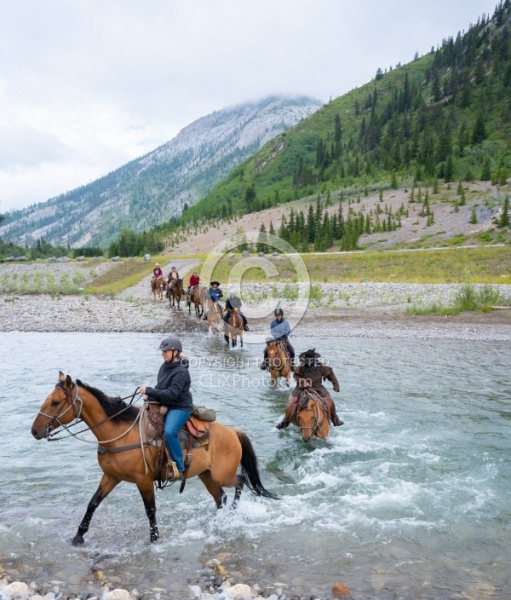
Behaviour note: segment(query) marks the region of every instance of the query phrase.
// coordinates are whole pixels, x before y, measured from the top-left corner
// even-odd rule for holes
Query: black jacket
[[[187,365],[180,360],[170,363],[164,362],[160,367],[157,378],[157,384],[155,388],[149,387],[146,388],[146,395],[153,400],[157,400],[160,404],[173,409],[192,410],[192,395],[190,391],[191,380]]]

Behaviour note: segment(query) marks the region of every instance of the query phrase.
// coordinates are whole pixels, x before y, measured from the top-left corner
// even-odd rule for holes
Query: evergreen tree
[[[469,222],[471,224],[477,224],[478,220],[477,221],[477,216],[475,206],[473,206],[471,210],[471,216]]]
[[[509,227],[510,225],[509,208],[509,196],[506,196],[503,207],[502,213],[499,219],[498,220],[497,226],[500,228]]]

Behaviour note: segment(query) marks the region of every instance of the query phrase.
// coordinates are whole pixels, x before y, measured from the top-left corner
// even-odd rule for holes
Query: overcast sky
[[[42,201],[85,184],[172,139],[183,127],[200,117],[227,106],[276,94],[307,94],[325,102],[373,79],[377,69],[410,62],[417,51],[421,56],[448,37],[466,29],[484,13],[493,15],[497,0],[147,0],[0,0],[0,212]]]

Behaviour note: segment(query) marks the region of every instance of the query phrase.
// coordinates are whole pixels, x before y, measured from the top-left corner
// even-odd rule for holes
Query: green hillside
[[[253,156],[238,167],[203,199],[180,217],[156,228],[159,235],[166,235],[183,227],[196,227],[205,223],[260,210],[301,198],[336,192],[337,197],[361,191],[432,185],[437,182],[490,181],[497,185],[505,182],[511,169],[511,0],[499,3],[492,17],[482,17],[466,31],[444,41],[438,48],[408,64],[383,72],[379,69],[371,82],[330,102],[317,112],[272,140]]]

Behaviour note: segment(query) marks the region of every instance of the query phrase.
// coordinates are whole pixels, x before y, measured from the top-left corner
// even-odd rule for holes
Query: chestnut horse
[[[134,483],[141,494],[150,526],[150,541],[155,542],[159,536],[156,518],[154,482],[157,478],[155,465],[159,449],[142,441],[139,426],[141,412],[138,407],[127,405],[122,399],[109,397],[102,392],[79,381],[74,382],[71,377],[60,373],[59,382],[44,402],[32,426],[32,434],[38,440],[45,438],[51,439],[55,430],[62,426],[69,432],[68,424],[83,421],[98,440],[98,461],[103,473],[99,486],[92,498],[73,540],[73,544],[82,544],[95,510],[108,494],[122,481]],[[239,500],[244,484],[256,495],[275,499],[279,498],[266,490],[261,483],[255,452],[248,436],[241,431],[229,428],[218,422],[211,422],[209,445],[188,450],[192,453],[191,463],[186,473],[186,479],[198,476],[213,497],[218,508],[225,506],[226,498],[223,487],[235,487],[234,507]],[[240,466],[242,475],[236,474]]]
[[[317,392],[314,389],[310,388],[304,390],[297,402],[291,422],[300,428],[303,441],[306,442],[310,441],[311,437],[317,437],[323,439],[328,438],[330,427],[330,412],[326,400]]]
[[[225,324],[226,333],[224,334],[224,338],[227,343],[231,342],[232,347],[235,347],[237,344],[237,339],[239,336],[240,342],[240,346],[243,347],[243,333],[244,329],[243,320],[236,307],[232,310],[229,310],[228,320]]]
[[[267,363],[267,367],[270,373],[271,384],[273,387],[277,386],[279,376],[285,378],[287,387],[289,387],[291,378],[291,361],[286,349],[284,341],[275,340],[273,341],[267,342],[267,355],[268,359]]]
[[[177,307],[180,311],[180,304],[181,298],[184,292],[183,287],[183,280],[180,278],[175,279],[173,285],[171,281],[168,284],[166,295],[169,300],[170,305],[174,308],[177,300]]]
[[[205,287],[200,285],[192,286],[186,294],[186,299],[187,305],[189,309],[189,314],[191,314],[191,306],[193,302],[195,309],[195,313],[197,317],[201,317],[203,313],[203,309],[201,299],[201,293],[203,288]]]
[[[155,301],[158,300],[163,301],[163,292],[167,289],[167,284],[163,276],[160,276],[152,279],[151,283],[151,287],[154,297]]]

